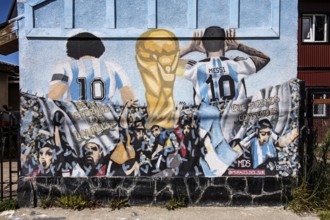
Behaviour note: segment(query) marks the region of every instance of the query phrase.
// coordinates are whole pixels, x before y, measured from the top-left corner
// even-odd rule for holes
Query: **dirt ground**
[[[105,219],[122,220],[178,220],[176,219],[185,220],[185,219],[192,220],[201,220],[205,219],[216,220],[220,219],[227,220],[239,220],[243,219],[247,220],[287,220],[285,219],[294,220],[316,220],[320,218],[312,216],[299,216],[291,212],[286,210],[282,207],[250,207],[246,208],[242,207],[191,207],[170,211],[161,207],[152,207],[136,206],[113,211],[108,208],[100,208],[92,210],[88,209],[80,211],[68,210],[57,208],[44,209],[38,208],[29,209],[25,208],[19,209],[15,211],[9,211],[0,213],[0,220],[6,219],[17,220],[41,220],[39,219],[48,220],[101,220]]]

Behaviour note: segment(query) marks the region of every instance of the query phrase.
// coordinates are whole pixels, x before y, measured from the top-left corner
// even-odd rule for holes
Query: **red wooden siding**
[[[330,67],[330,44],[310,44],[307,43],[303,44],[299,44],[298,49],[298,68],[303,67]]]
[[[298,78],[304,80],[307,87],[325,86],[330,87],[330,0],[299,0],[298,39]],[[302,43],[301,38],[301,18],[303,14],[327,14],[328,18],[328,43]],[[317,134],[317,140],[320,144],[322,142],[326,133],[330,127],[330,119],[329,115],[330,111],[330,105],[327,105],[327,116],[318,118],[314,116],[313,123],[313,127]]]
[[[330,86],[330,30],[329,32],[330,24],[330,1],[308,0],[299,0],[298,39],[298,78],[304,80],[306,86]],[[301,39],[301,20],[302,14],[328,14],[328,43],[303,43]]]
[[[330,70],[326,71],[318,71],[314,70],[310,71],[298,71],[298,78],[305,81],[305,86],[315,86],[330,87]]]

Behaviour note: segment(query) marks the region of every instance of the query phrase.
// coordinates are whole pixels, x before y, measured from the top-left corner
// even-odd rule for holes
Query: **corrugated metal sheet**
[[[298,78],[305,81],[305,86],[325,86],[330,87],[330,70],[326,71],[298,71]]]
[[[298,78],[304,80],[306,86],[330,86],[330,43],[303,43],[301,37],[301,15],[305,13],[315,13],[326,14],[330,15],[330,2],[317,1],[319,2],[309,1],[299,1],[298,38]],[[328,36],[329,41],[330,40],[330,36]]]
[[[325,43],[303,43],[301,37],[301,17],[299,18],[298,33],[298,43],[299,41],[298,48],[298,67],[330,67],[330,46],[329,42]],[[330,36],[328,36],[329,41],[330,40]],[[329,3],[329,7],[330,9],[330,5]],[[330,10],[329,8],[329,12],[330,14]]]
[[[330,0],[299,0],[298,38],[298,78],[305,81],[305,86],[325,86],[330,87],[330,43],[302,43],[301,38],[301,15],[306,13],[307,14],[326,14],[330,16]],[[322,142],[326,133],[330,126],[330,119],[329,115],[330,111],[330,105],[327,105],[327,117],[315,118],[313,120],[313,127],[316,131],[318,144]],[[328,40],[330,41],[330,36],[328,36]],[[328,25],[330,20],[328,18]],[[327,34],[330,34],[329,30]]]
[[[330,67],[330,36],[328,36],[328,43],[302,43],[301,38],[301,16],[304,14],[326,14],[330,17],[330,1],[326,1],[318,0],[319,1],[311,0],[303,0],[305,1],[299,0],[299,17],[298,22],[299,20],[298,31],[298,67]],[[328,21],[329,23],[329,18]],[[329,35],[329,30],[328,33]]]
[[[300,44],[298,48],[298,67],[330,67],[330,45],[328,44]]]

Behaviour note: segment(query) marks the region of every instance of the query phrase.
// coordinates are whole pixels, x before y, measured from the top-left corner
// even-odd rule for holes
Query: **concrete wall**
[[[279,204],[286,201],[290,178],[296,178],[300,170],[298,137],[299,129],[300,87],[297,78],[297,0],[196,1],[164,1],[102,0],[94,1],[72,0],[26,0],[18,4],[19,13],[25,17],[20,22],[20,43],[21,89],[23,93],[21,104],[22,165],[19,192],[20,204],[35,205],[40,197],[80,193],[105,201],[115,197],[129,198],[132,204],[160,204],[182,192],[188,195],[191,204],[219,204],[236,205]]]

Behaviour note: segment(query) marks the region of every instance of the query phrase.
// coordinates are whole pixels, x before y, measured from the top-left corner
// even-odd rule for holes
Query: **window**
[[[316,104],[314,105],[313,106],[313,117],[326,117],[327,115],[327,105],[325,104]],[[326,94],[313,94],[313,99],[324,99],[326,98]]]
[[[327,15],[321,14],[306,14],[302,16],[302,41],[305,42],[328,42],[327,29],[328,22]]]

